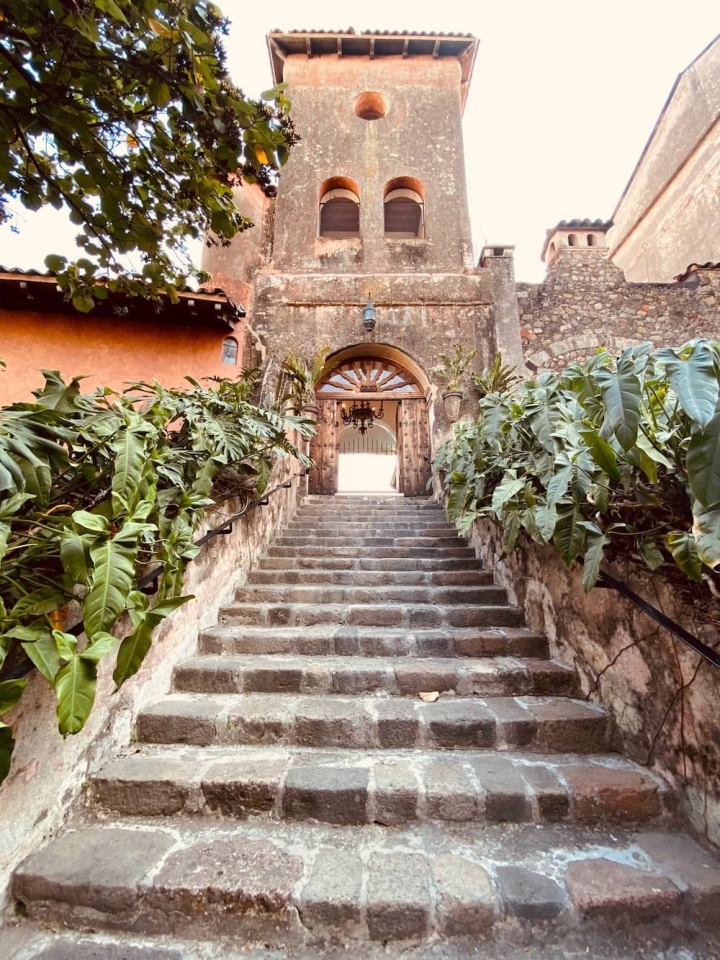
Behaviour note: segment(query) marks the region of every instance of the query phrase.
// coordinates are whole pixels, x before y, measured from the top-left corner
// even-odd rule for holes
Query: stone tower
[[[280,361],[291,351],[309,358],[326,345],[332,350],[318,395],[321,406],[321,431],[313,452],[318,465],[311,481],[311,491],[334,493],[342,430],[341,401],[360,398],[385,407],[384,425],[394,434],[398,449],[398,489],[407,495],[425,493],[431,455],[449,425],[440,396],[443,385],[434,372],[440,354],[477,348],[476,368],[490,361],[498,348],[513,363],[521,357],[511,248],[486,248],[480,267],[474,264],[467,202],[461,123],[478,42],[470,35],[273,32],[268,39],[274,82],[287,82],[296,127],[302,138],[282,174],[276,198],[260,202],[254,189],[242,188],[237,199],[241,208],[255,219],[256,227],[225,250],[212,250],[205,265],[216,281],[248,305],[251,326],[269,361]],[[367,330],[363,315],[369,300],[375,305],[376,325]],[[464,407],[470,413],[474,404],[466,385]]]

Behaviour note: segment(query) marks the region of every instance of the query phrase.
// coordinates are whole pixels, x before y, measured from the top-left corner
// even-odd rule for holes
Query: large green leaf
[[[450,492],[447,502],[446,508],[448,519],[453,522],[464,512],[468,499],[471,494],[471,490],[468,484],[464,482],[462,483],[454,483]]]
[[[91,571],[88,562],[85,543],[82,537],[71,527],[67,527],[64,531],[60,543],[60,556],[63,567],[74,583],[86,585],[90,582]]]
[[[564,466],[554,475],[548,484],[547,489],[547,499],[548,507],[557,504],[565,495],[573,473],[573,466]]]
[[[504,505],[525,487],[525,480],[521,478],[516,478],[512,476],[505,476],[501,482],[495,487],[492,497],[492,510],[498,515]]]
[[[605,409],[605,418],[602,431],[605,435],[614,434],[623,449],[628,451],[635,443],[641,416],[642,391],[640,381],[635,371],[635,365],[630,355],[625,350],[618,360],[616,370],[602,369],[596,371],[595,376],[601,388]]]
[[[619,482],[621,478],[617,463],[617,455],[611,445],[595,430],[584,430],[580,432],[588,446],[593,459],[598,466],[604,471],[613,482]]]
[[[11,728],[5,724],[0,722],[0,783],[6,778],[10,770],[12,754],[14,749],[15,743]]]
[[[54,685],[57,698],[57,715],[59,729],[63,736],[78,733],[83,727],[94,703],[96,687],[96,663],[75,654],[58,672]]]
[[[584,549],[586,538],[586,531],[583,525],[583,516],[574,506],[559,511],[553,539],[557,550],[566,565],[570,564]]]
[[[48,632],[44,632],[31,642],[22,642],[23,649],[29,658],[49,683],[53,684],[61,666],[60,655],[52,635]]]
[[[678,567],[691,579],[700,583],[702,579],[702,562],[699,557],[695,540],[690,532],[682,533],[670,533],[666,538],[667,545]]]
[[[34,590],[24,596],[16,603],[11,612],[13,617],[19,619],[29,616],[35,616],[52,612],[62,607],[67,601],[66,594],[57,587],[42,587]]]
[[[151,645],[153,632],[160,622],[182,605],[192,599],[191,595],[170,598],[159,603],[150,611],[137,606],[131,613],[135,627],[132,633],[124,639],[118,652],[116,668],[113,674],[113,679],[118,690],[126,680],[138,671]]]
[[[691,436],[686,462],[689,485],[695,498],[706,509],[720,503],[720,412],[710,420],[704,430],[695,429]]]
[[[715,569],[720,565],[720,508],[705,510],[697,502],[694,506],[694,515],[693,534],[695,539],[698,557],[708,567]]]
[[[91,640],[97,632],[106,632],[111,628],[125,608],[127,597],[134,583],[134,564],[136,549],[122,545],[113,540],[109,540],[91,548],[91,557],[94,567],[90,590],[83,602],[83,616],[86,633]]]
[[[537,530],[544,543],[548,543],[552,539],[558,518],[557,508],[553,505],[546,505],[540,504],[533,510]]]
[[[20,698],[27,684],[27,678],[12,680],[0,681],[0,715],[6,713],[16,705]]]
[[[717,405],[720,385],[717,373],[715,356],[707,341],[701,339],[694,343],[687,357],[679,356],[677,351],[669,348],[657,351],[656,358],[665,364],[670,382],[677,395],[680,404],[687,415],[702,428],[706,427],[715,414]]]
[[[583,577],[583,587],[586,593],[595,586],[600,572],[600,567],[603,557],[604,548],[608,542],[609,538],[602,532],[596,529],[592,531],[588,531],[587,540],[587,545],[584,556]]]
[[[115,467],[112,480],[112,504],[115,513],[132,512],[141,491],[141,483],[147,467],[147,455],[146,451],[148,427],[139,417],[132,425],[128,425],[114,442],[112,448],[116,454]]]

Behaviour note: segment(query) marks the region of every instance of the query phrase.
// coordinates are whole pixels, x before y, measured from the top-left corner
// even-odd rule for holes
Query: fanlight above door
[[[367,394],[396,395],[400,397],[422,397],[423,393],[408,371],[394,362],[379,358],[355,358],[340,365],[323,379],[317,391],[320,396],[329,397],[342,397],[348,394]]]

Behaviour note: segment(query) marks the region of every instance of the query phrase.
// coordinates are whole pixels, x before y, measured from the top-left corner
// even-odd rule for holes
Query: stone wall
[[[131,741],[138,711],[168,691],[174,666],[195,653],[198,631],[217,622],[219,608],[232,600],[236,586],[244,581],[252,564],[277,531],[295,512],[299,484],[305,484],[304,478],[293,479],[291,488],[271,495],[268,506],[255,508],[235,524],[231,535],[214,538],[188,568],[183,589],[196,597],[169,617],[156,632],[152,648],[138,674],[126,682],[119,693],[113,695],[112,662],[101,663],[95,706],[83,732],[63,740],[57,730],[54,692],[37,672],[31,674],[22,702],[15,710],[2,718],[13,727],[17,743],[9,776],[0,788],[0,806],[5,813],[0,826],[0,911],[4,903],[11,872],[35,847],[59,831],[73,802],[78,798],[88,777]],[[223,517],[238,512],[238,502],[229,501],[218,510],[207,511],[205,530],[222,524]],[[275,468],[272,485],[282,483],[301,469],[295,459],[285,458]]]
[[[617,728],[619,750],[638,762],[648,764],[675,785],[682,815],[713,844],[720,843],[720,672],[614,591],[596,588],[586,595],[582,586],[582,568],[577,564],[568,571],[551,547],[542,547],[526,539],[512,555],[502,560],[501,530],[489,520],[476,523],[470,539],[486,568],[494,570],[496,581],[507,587],[512,601],[524,609],[528,626],[548,635],[552,655],[577,668],[584,695],[608,708]],[[694,615],[695,606],[679,590],[634,564],[612,564],[607,571],[704,642],[716,645],[720,620],[720,603],[708,593],[700,616]]]
[[[617,353],[624,346],[651,340],[656,346],[680,344],[695,337],[717,338],[720,330],[720,270],[710,268],[697,270],[681,283],[626,283],[622,272],[609,260],[607,250],[578,247],[561,249],[541,284],[517,284],[517,291],[522,342],[526,365],[532,373],[539,369],[558,369],[571,360],[588,358],[602,345]]]

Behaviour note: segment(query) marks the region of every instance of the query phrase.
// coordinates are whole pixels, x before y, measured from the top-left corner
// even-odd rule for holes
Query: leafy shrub
[[[289,430],[313,431],[309,421],[251,404],[255,371],[235,381],[217,380],[208,389],[192,379],[188,390],[162,388],[159,384],[132,383],[122,396],[103,388],[91,396],[81,395],[79,378],[66,384],[57,372],[44,371],[46,382],[33,403],[17,403],[0,409],[0,663],[16,661],[20,647],[56,691],[59,730],[66,736],[82,729],[94,703],[98,662],[116,649],[117,640],[110,632],[126,612],[132,627],[120,644],[113,678],[118,688],[138,670],[150,646],[155,626],[190,597],[181,595],[185,566],[200,551],[192,540],[207,507],[214,503],[214,484],[230,470],[247,492],[265,490],[275,457],[292,455],[309,464],[288,439]],[[146,565],[163,565],[154,606],[137,586]],[[0,681],[0,714],[15,706],[26,684],[25,679]],[[0,781],[7,775],[14,743],[10,728],[0,723]],[[62,629],[67,608],[74,600],[79,606],[86,640]]]
[[[672,563],[692,581],[713,580],[720,561],[720,344],[698,339],[679,348],[654,350],[651,343],[625,349],[616,361],[604,349],[584,364],[572,363],[560,374],[544,373],[513,391],[511,385],[483,395],[477,420],[455,424],[453,437],[440,449],[433,468],[442,475],[447,495],[447,512],[462,533],[468,531],[477,517],[487,516],[502,525],[504,554],[514,550],[521,529],[539,544],[552,543],[566,565],[581,557],[584,563],[583,582],[587,591],[596,583],[603,557],[638,556],[651,570]]]

